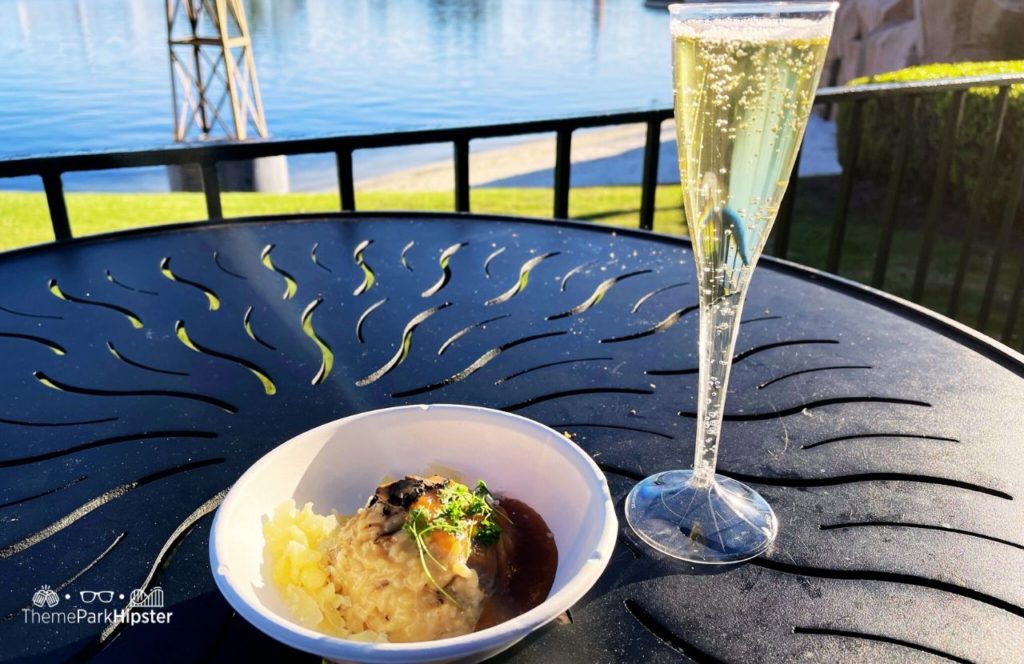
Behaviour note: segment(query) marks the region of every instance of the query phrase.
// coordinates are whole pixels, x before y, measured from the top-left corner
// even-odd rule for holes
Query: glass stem
[[[729,376],[746,289],[742,288],[731,294],[717,294],[707,298],[702,297],[700,303],[699,342],[699,388],[697,410],[697,433],[694,463],[694,485],[701,487],[713,484]]]

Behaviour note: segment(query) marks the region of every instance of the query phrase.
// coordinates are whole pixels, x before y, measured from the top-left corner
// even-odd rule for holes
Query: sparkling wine
[[[728,371],[745,287],[775,219],[804,132],[827,49],[831,20],[760,18],[673,21],[675,106],[680,168],[687,221],[697,264],[702,316],[700,350],[708,371],[698,398],[699,440],[695,471],[698,481],[712,481]]]

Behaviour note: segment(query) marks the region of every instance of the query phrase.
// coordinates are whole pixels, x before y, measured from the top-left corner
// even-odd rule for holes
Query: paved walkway
[[[574,132],[572,150],[572,186],[640,185],[643,163],[643,149],[645,130],[641,124],[595,130]],[[546,135],[542,138],[529,139],[517,144],[488,149],[475,146],[471,156],[470,185],[480,187],[551,187],[553,180],[555,137]],[[453,188],[452,161],[444,160],[359,180],[356,188],[366,191],[445,191]],[[814,115],[809,122],[800,172],[801,177],[838,174],[840,170],[835,147],[835,125]],[[667,121],[663,126],[658,178],[660,183],[679,183],[673,123]]]

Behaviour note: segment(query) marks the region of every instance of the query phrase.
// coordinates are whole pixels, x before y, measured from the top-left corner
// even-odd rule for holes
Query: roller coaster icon
[[[133,590],[130,596],[130,606],[142,608],[164,608],[164,594],[162,588],[158,586],[152,589],[148,594],[141,588]]]

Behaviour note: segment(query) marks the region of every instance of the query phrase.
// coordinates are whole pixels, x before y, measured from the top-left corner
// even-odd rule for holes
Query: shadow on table
[[[668,564],[673,566],[671,574],[684,574],[696,576],[706,576],[727,573],[746,565],[748,561],[730,564],[694,564],[679,560],[663,554],[640,540],[626,522],[624,518],[620,517],[619,542],[628,549],[634,556],[638,555],[648,558],[660,564]]]

